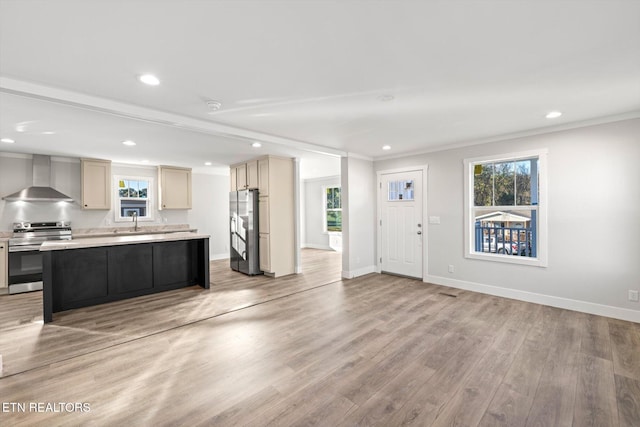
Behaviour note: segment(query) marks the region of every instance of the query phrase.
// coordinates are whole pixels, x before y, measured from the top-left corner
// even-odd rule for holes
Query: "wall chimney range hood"
[[[33,185],[22,190],[2,198],[7,201],[36,201],[51,202],[62,201],[73,202],[72,198],[56,190],[50,186],[51,172],[50,156],[40,155],[33,155]]]

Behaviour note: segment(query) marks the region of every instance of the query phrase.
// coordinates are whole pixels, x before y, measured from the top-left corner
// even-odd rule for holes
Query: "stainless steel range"
[[[72,240],[71,222],[58,221],[56,222],[19,222],[13,224],[13,235],[9,242],[9,294],[13,294],[38,290],[42,290],[42,256],[39,250],[42,243],[49,240]]]

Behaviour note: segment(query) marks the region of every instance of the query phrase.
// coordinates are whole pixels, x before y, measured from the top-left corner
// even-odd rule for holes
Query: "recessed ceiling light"
[[[393,95],[389,94],[385,94],[378,96],[377,100],[384,102],[392,101],[395,97]]]
[[[121,143],[127,146],[134,146],[137,144],[134,141],[130,140],[126,140]]]
[[[45,131],[41,133],[44,135],[52,135],[56,133],[55,131]]]
[[[557,118],[561,116],[562,114],[561,112],[557,111],[553,111],[548,113],[547,113],[545,117],[549,119]]]
[[[15,143],[16,142],[12,139],[8,138],[4,138],[0,139],[1,142],[11,144]]]
[[[251,144],[252,147],[256,148],[260,148],[262,145],[261,143],[256,141]]]
[[[141,163],[149,163],[149,160],[143,159],[145,160],[141,160]]]
[[[390,150],[391,148],[391,146],[389,145],[386,145],[382,146],[382,149],[385,150]]]
[[[206,166],[211,166],[212,164],[213,163],[208,161],[204,163]]]
[[[146,85],[156,86],[160,84],[160,83],[159,79],[155,76],[151,74],[144,74],[139,77],[139,80],[143,83],[148,84]]]

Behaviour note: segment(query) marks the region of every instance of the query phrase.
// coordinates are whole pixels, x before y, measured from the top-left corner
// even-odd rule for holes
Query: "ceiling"
[[[374,160],[476,143],[516,135],[640,115],[640,2],[631,0],[582,1],[348,1],[232,1],[160,0],[94,1],[0,0],[0,136],[17,141],[13,144],[0,144],[0,151],[102,157],[125,163],[174,164],[210,171],[226,171],[226,165],[266,153],[298,157],[321,166],[302,168],[303,176],[314,169],[328,175],[339,173],[338,156],[348,153]],[[153,72],[162,83],[153,87],[138,82],[139,75]],[[207,107],[206,100],[218,100],[223,106],[216,112]],[[544,116],[555,109],[564,113],[552,121]],[[122,140],[135,140],[136,147],[123,147]],[[255,140],[264,144],[259,150],[249,145]]]

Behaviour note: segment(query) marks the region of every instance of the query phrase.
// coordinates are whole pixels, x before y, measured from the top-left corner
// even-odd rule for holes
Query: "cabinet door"
[[[231,167],[230,170],[230,191],[237,191],[237,171],[235,167]]]
[[[7,280],[7,261],[8,247],[8,243],[4,242],[0,242],[0,288],[8,287]]]
[[[126,245],[110,247],[108,253],[108,287],[110,296],[121,294],[133,293],[153,287],[152,268],[152,244],[137,244],[135,245]]]
[[[270,242],[270,235],[268,234],[260,233],[259,239],[260,259],[260,270],[267,272],[271,272]]]
[[[257,160],[255,161],[251,161],[246,164],[247,188],[252,189],[259,188],[258,169],[258,164]]]
[[[153,283],[154,288],[164,288],[188,283],[195,284],[197,267],[196,245],[196,241],[192,240],[187,241],[165,242],[155,244],[153,248]]]
[[[236,167],[236,171],[237,177],[236,175],[237,186],[238,190],[246,189],[247,187],[247,169],[246,164],[244,164]]]
[[[259,233],[270,233],[269,201],[269,197],[260,197],[258,205],[259,213]]]
[[[269,159],[262,159],[258,161],[258,165],[259,183],[258,181],[259,195],[262,196],[267,196],[269,193]]]
[[[99,300],[108,297],[108,248],[93,248],[59,251],[56,257],[53,274],[53,283],[61,283],[59,290],[54,288],[53,305],[54,312],[84,306],[93,299]]]
[[[161,167],[160,200],[161,204],[160,209],[191,209],[191,169]]]
[[[111,162],[107,161],[82,159],[81,164],[81,177],[82,209],[111,209]]]

